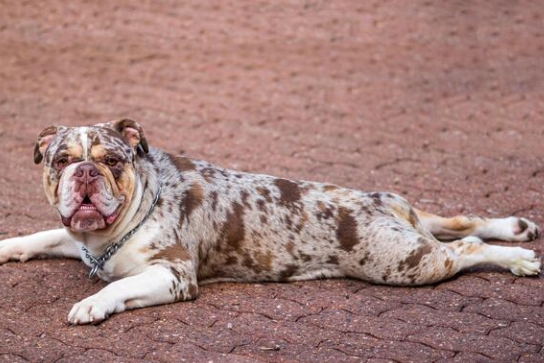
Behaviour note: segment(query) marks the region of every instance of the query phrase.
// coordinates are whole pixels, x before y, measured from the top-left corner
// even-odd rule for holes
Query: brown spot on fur
[[[170,266],[170,270],[172,274],[173,274],[179,284],[180,280],[181,282],[181,275],[179,271],[175,268],[172,266]]]
[[[299,254],[302,260],[302,261],[306,262],[310,262],[312,259],[313,258],[309,255],[305,254],[304,253],[299,251]]]
[[[369,252],[367,252],[369,251],[365,252],[364,257],[359,260],[359,264],[360,266],[364,266],[370,259],[370,257],[371,257]]]
[[[524,220],[520,219],[518,220],[519,232],[517,233],[521,233],[525,231],[528,227],[528,225]]]
[[[51,180],[51,174],[49,171],[52,169],[48,168],[44,168],[43,171],[43,181],[45,185],[46,193],[47,193],[53,184],[53,183]]]
[[[280,191],[280,202],[284,205],[288,205],[296,202],[300,200],[301,196],[300,190],[298,184],[292,181],[284,179],[275,179],[274,183]]]
[[[185,157],[179,156],[173,156],[169,154],[170,155],[168,155],[171,161],[180,172],[186,172],[195,170],[196,168],[195,164],[189,159]]]
[[[391,271],[389,267],[384,271],[384,274],[382,275],[382,279],[385,283],[389,279],[391,272]]]
[[[334,215],[334,207],[330,205],[326,204],[321,201],[318,201],[316,206],[319,211],[320,212],[317,212],[315,216],[316,216],[320,222],[322,219],[329,219],[333,217]]]
[[[90,143],[91,147],[91,151],[94,147],[96,147],[102,144],[102,141],[99,135],[99,133],[93,130],[89,130],[88,133],[88,137],[91,142]],[[105,138],[107,142],[111,137],[118,138],[118,137],[119,136],[114,134],[113,130],[107,129],[105,130],[104,130],[108,135],[109,136]]]
[[[300,218],[295,228],[296,228],[296,231],[300,233],[306,224],[308,220],[308,215],[305,210],[302,210],[301,213]]]
[[[331,264],[337,265],[339,264],[339,260],[338,256],[334,255],[330,255],[327,260],[326,263]]]
[[[291,230],[292,228],[292,221],[289,215],[286,215],[284,218],[284,220],[288,230]]]
[[[266,216],[267,215],[261,215],[260,218],[261,223],[264,224],[268,224],[268,220]]]
[[[249,195],[249,194],[246,190],[242,190],[241,195],[241,199],[244,206],[248,208],[251,208],[251,206],[248,201]]]
[[[263,271],[261,271],[260,266],[256,265],[254,261],[249,254],[245,254],[244,257],[242,265],[247,268],[252,270],[256,273],[258,274]]]
[[[408,221],[414,228],[417,227],[417,226],[419,222],[418,218],[413,208],[410,208],[409,212]]]
[[[200,184],[195,182],[191,185],[190,189],[186,190],[182,201],[179,225],[181,227],[184,220],[188,220],[192,212],[202,204],[203,198],[203,189]]]
[[[259,210],[265,213],[267,212],[267,210],[265,200],[261,199],[258,199],[256,203]]]
[[[461,231],[470,230],[474,228],[475,227],[475,223],[469,218],[465,216],[458,216],[454,217],[445,219],[444,227],[455,231]]]
[[[218,199],[218,195],[217,191],[212,191],[210,194],[210,198],[212,202],[212,204],[211,206],[213,211],[216,211]]]
[[[444,262],[444,266],[447,272],[447,273],[451,272],[452,267],[453,263],[453,261],[449,259],[446,259]]]
[[[92,142],[91,144],[90,155],[93,160],[103,159],[108,153],[108,152],[104,146],[103,144],[97,143]]]
[[[198,289],[197,285],[191,283],[188,285],[188,289],[189,295],[187,298],[189,299],[193,299],[197,297],[198,295]]]
[[[477,243],[467,243],[465,246],[464,251],[462,251],[466,254],[473,254],[479,252],[481,249],[481,244]]]
[[[371,193],[367,195],[372,199],[374,204],[376,207],[380,207],[384,204],[382,200],[381,195],[380,193]]]
[[[227,214],[227,219],[223,227],[222,234],[226,239],[226,244],[236,251],[240,251],[243,241],[245,237],[245,229],[243,221],[244,209],[242,205],[238,203],[234,203],[233,208],[231,212]]]
[[[205,247],[204,249],[205,244],[201,241],[199,245],[198,256],[198,260],[200,265],[204,265],[206,261],[207,263],[208,257],[208,251]]]
[[[179,290],[175,281],[172,281],[172,285],[169,289],[170,294],[174,296],[174,301],[180,301],[180,297],[181,297]]]
[[[280,272],[279,279],[282,280],[286,280],[294,275],[298,272],[298,266],[294,265],[287,265],[284,270]]]
[[[209,182],[214,178],[215,178],[216,171],[215,169],[210,167],[207,167],[200,170],[200,172],[201,174],[207,182]]]
[[[317,201],[316,206],[318,209],[318,210],[322,212],[325,211],[326,207],[324,203],[321,201]]]
[[[353,248],[356,245],[360,242],[357,231],[357,222],[351,214],[350,210],[343,207],[339,209],[336,233],[336,237],[340,244],[342,249],[348,252],[350,252]]]
[[[412,269],[418,266],[424,256],[432,252],[432,247],[430,243],[420,238],[419,240],[420,244],[419,247],[412,251],[405,260],[401,261],[399,265],[398,270],[400,271]]]
[[[266,253],[255,253],[255,259],[261,269],[268,272],[272,270],[272,267],[273,255],[271,251],[267,251]]]
[[[155,206],[155,209],[156,207],[158,211],[159,209],[159,213],[162,219],[163,215],[161,208],[162,207],[164,203],[164,199],[161,197],[159,197]]]
[[[234,265],[238,263],[238,260],[236,256],[230,256],[226,259],[225,264],[226,265]]]
[[[328,184],[323,186],[323,191],[326,192],[333,191],[339,189],[339,187],[335,185]]]
[[[293,241],[289,241],[286,246],[286,251],[291,255],[293,255],[295,245]]]
[[[418,217],[413,208],[412,208],[408,206],[400,205],[392,202],[390,206],[394,213],[397,217],[408,222],[412,227],[416,228],[419,222],[419,221]]]
[[[257,192],[265,199],[267,203],[272,203],[272,199],[270,194],[270,190],[266,188],[260,186],[256,188]]]
[[[188,251],[182,246],[177,244],[172,245],[168,246],[154,254],[149,260],[164,260],[172,262],[177,261],[187,261],[192,259]]]

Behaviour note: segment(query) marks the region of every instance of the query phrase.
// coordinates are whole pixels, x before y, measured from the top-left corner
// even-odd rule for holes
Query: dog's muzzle
[[[67,215],[61,215],[62,223],[74,231],[79,232],[89,231],[103,229],[115,222],[120,210],[121,205],[115,198],[106,188],[106,183],[95,164],[91,162],[83,162],[78,165],[70,179],[71,188],[67,191],[61,192],[73,194],[67,197],[69,206]]]

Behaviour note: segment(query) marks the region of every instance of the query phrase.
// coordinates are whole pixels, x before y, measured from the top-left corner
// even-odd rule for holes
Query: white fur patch
[[[88,127],[81,127],[80,131],[79,129],[81,142],[82,150],[82,156],[85,161],[89,160],[90,154],[89,150],[88,149]]]

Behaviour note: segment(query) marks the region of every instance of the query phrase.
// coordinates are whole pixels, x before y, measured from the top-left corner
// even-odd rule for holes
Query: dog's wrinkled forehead
[[[80,158],[82,160],[90,160],[99,153],[101,154],[114,151],[118,154],[122,154],[126,160],[132,160],[134,156],[134,150],[127,142],[119,132],[108,126],[108,124],[98,124],[98,125],[83,127],[58,127],[56,136],[47,149],[45,157],[45,162],[49,164],[54,156],[62,153]]]

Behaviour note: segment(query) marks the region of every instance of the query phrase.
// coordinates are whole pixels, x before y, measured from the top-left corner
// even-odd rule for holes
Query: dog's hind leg
[[[536,275],[540,272],[541,262],[534,251],[519,247],[499,246],[487,244],[477,237],[470,236],[444,245],[453,252],[454,259],[453,262],[453,268],[459,271],[476,265],[487,264],[493,265],[509,269],[515,276],[529,276]]]
[[[541,264],[534,251],[518,247],[510,247],[490,245],[485,243],[480,239],[472,236],[449,243],[442,243],[431,237],[422,236],[415,231],[404,231],[400,233],[383,230],[378,232],[376,236],[381,243],[380,250],[388,252],[377,253],[373,251],[358,261],[360,266],[356,266],[353,259],[345,267],[346,275],[377,283],[393,285],[411,286],[435,283],[449,278],[469,267],[485,264],[493,265],[508,269],[517,276],[531,276],[539,273]],[[362,254],[353,257],[360,258]]]
[[[483,239],[494,239],[508,241],[516,241],[521,242],[534,240],[540,236],[540,230],[536,224],[524,218],[513,217],[501,218],[484,218],[473,216],[467,216],[461,215],[449,218],[443,217],[425,212],[420,210],[414,209],[422,226],[433,234],[438,240],[453,240],[470,236],[474,236]]]
[[[399,263],[399,268],[404,265],[405,269],[400,275],[401,279],[400,285],[417,285],[433,283],[452,277],[462,270],[475,266],[487,264],[501,267],[510,270],[515,276],[532,276],[540,273],[541,263],[534,251],[518,247],[499,246],[487,244],[477,237],[470,236],[463,239],[448,243],[427,244],[426,246],[420,247]],[[417,266],[409,266],[408,261],[417,257],[421,260]],[[429,251],[427,255],[420,256],[424,251]]]

